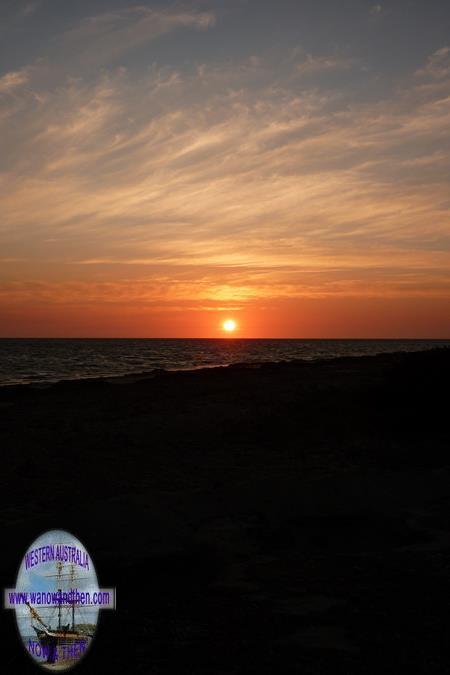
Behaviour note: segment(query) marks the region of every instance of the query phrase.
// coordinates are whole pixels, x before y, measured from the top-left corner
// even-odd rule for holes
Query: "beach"
[[[81,539],[94,559],[101,586],[117,588],[117,611],[102,613],[94,646],[83,664],[84,672],[107,672],[108,666],[138,672],[210,675],[293,673],[441,673],[449,660],[450,478],[448,404],[445,394],[450,376],[450,348],[422,352],[341,358],[314,362],[256,363],[181,372],[157,371],[143,375],[0,388],[0,440],[2,451],[2,576],[5,586],[13,586],[21,557],[32,540],[44,530],[62,527]],[[2,634],[11,649],[5,657],[10,672],[27,670],[15,632],[14,615],[2,612]]]

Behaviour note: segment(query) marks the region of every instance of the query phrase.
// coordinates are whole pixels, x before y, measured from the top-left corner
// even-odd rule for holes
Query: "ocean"
[[[353,356],[402,351],[415,351],[450,345],[450,340],[315,340],[293,339],[241,339],[237,338],[211,339],[13,339],[2,338],[0,342],[0,385],[39,383],[52,383],[62,380],[67,380],[128,375],[149,372],[159,369],[180,370],[222,366],[243,362],[276,362],[280,361],[326,359],[342,356]]]

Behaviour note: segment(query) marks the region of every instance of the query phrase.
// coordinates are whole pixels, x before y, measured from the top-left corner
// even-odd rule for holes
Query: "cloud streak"
[[[416,71],[416,76],[425,78],[440,79],[448,79],[450,76],[450,48],[448,45],[437,50],[431,55],[429,57],[425,66]]]
[[[175,8],[167,9],[153,9],[142,6],[137,6],[104,13],[84,19],[75,27],[66,32],[60,40],[60,46],[79,51],[79,59],[82,63],[99,65],[108,63],[129,51],[140,47],[160,37],[181,29],[206,30],[214,26],[216,19],[213,12],[201,12],[188,9]]]
[[[28,82],[29,78],[28,74],[24,69],[19,71],[15,71],[9,72],[0,77],[0,94],[8,94],[13,92],[20,87],[24,85]]]
[[[315,75],[320,73],[336,71],[342,70],[346,70],[352,67],[356,64],[356,60],[351,58],[347,58],[340,56],[329,57],[327,56],[321,56],[315,57],[308,53],[305,60],[297,65],[297,72],[301,75]]]

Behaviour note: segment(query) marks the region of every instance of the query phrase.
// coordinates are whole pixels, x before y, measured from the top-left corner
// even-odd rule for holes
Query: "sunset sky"
[[[235,319],[241,337],[450,337],[450,3],[446,0],[391,0],[378,4],[363,0],[204,0],[196,2],[3,0],[0,5],[0,336],[72,336],[213,337],[223,335],[222,321]]]

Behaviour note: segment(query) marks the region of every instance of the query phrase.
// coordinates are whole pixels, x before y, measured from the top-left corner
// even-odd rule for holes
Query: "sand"
[[[450,448],[447,387],[450,380],[450,350],[341,359],[322,362],[240,366],[118,379],[65,382],[46,388],[24,386],[0,388],[0,435],[2,456],[2,585],[12,587],[21,557],[35,536],[54,526],[72,531],[86,546],[95,562],[102,587],[117,586],[117,612],[103,612],[95,642],[83,665],[83,672],[107,672],[108,666],[139,673],[213,674],[256,673],[445,673],[450,663],[448,604],[450,588]],[[32,671],[16,635],[12,612],[1,613],[9,670]]]

